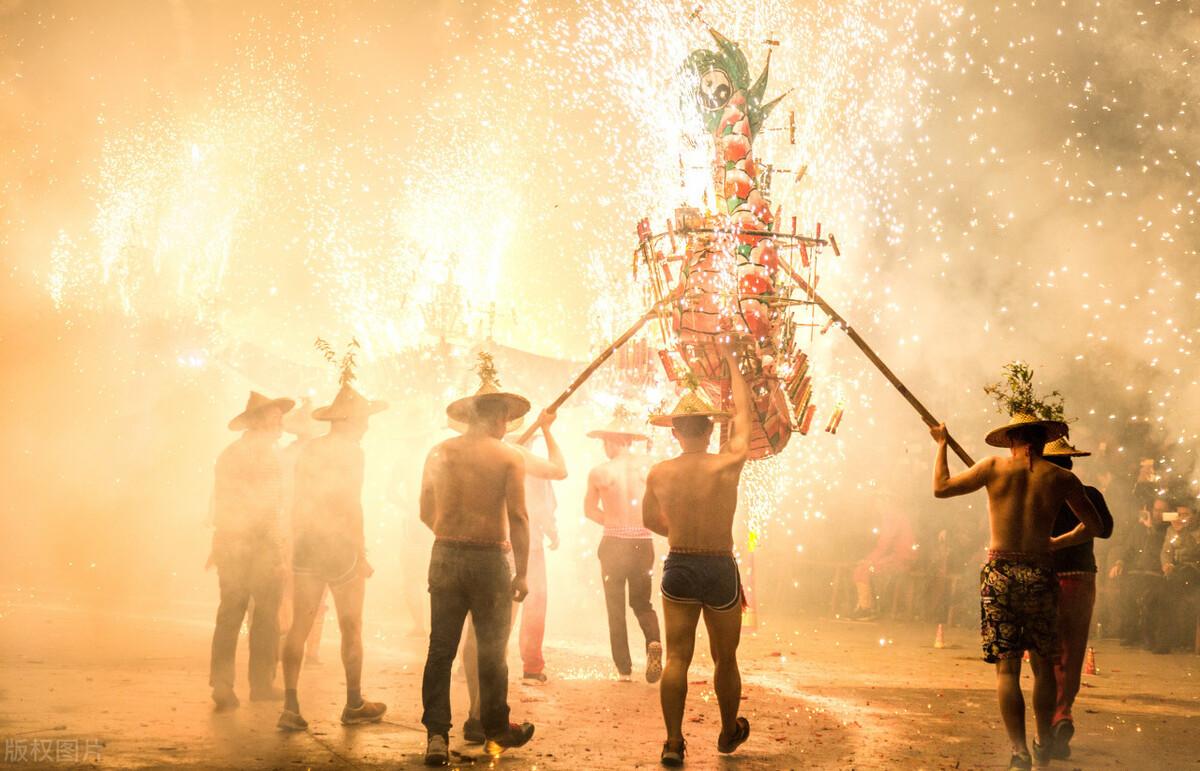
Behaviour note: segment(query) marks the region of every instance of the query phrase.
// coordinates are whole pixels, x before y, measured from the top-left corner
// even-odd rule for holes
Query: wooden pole
[[[780,264],[786,271],[808,295],[810,299],[832,319],[841,326],[847,335],[888,381],[918,413],[926,424],[932,428],[940,423],[899,379],[848,322],[833,308],[784,260],[780,257]],[[967,467],[974,465],[974,461],[952,436],[947,433],[947,444]]]
[[[641,317],[592,361],[550,405],[545,410],[551,412],[556,411],[615,351],[635,335],[645,323],[658,314],[661,303],[657,303]],[[532,437],[538,427],[536,423],[526,429],[515,444],[523,445]]]

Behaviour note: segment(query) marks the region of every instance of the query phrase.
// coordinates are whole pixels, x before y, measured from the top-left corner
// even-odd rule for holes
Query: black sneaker
[[[448,737],[441,734],[429,734],[427,740],[427,748],[424,757],[424,763],[426,766],[439,767],[448,765],[449,756],[448,741]]]
[[[1073,737],[1074,731],[1073,720],[1065,719],[1055,725],[1052,732],[1051,755],[1052,759],[1064,760],[1069,759],[1071,754],[1070,742]]]
[[[848,620],[864,621],[868,621],[876,619],[878,614],[876,612],[873,608],[864,608],[856,607],[852,612],[847,615]]]
[[[525,722],[520,724],[510,723],[507,729],[502,733],[488,737],[486,743],[485,750],[489,755],[496,757],[506,750],[523,746],[529,742],[533,735],[535,729],[532,723]]]
[[[1035,739],[1032,746],[1032,756],[1035,767],[1045,767],[1049,765],[1052,757],[1054,743],[1053,739],[1047,746],[1040,745]]]
[[[1014,753],[1009,762],[1008,771],[1031,771],[1032,767],[1032,758],[1028,755]]]
[[[686,742],[681,743],[678,748],[672,748],[669,742],[664,742],[663,748],[660,757],[660,761],[661,765],[669,767],[680,767],[684,765],[686,750]]]
[[[527,684],[539,684],[539,685],[547,683],[548,679],[547,675],[543,672],[534,673],[524,672],[522,678]]]
[[[471,717],[463,724],[463,739],[466,744],[481,744],[486,741],[486,737],[481,720],[478,718]]]

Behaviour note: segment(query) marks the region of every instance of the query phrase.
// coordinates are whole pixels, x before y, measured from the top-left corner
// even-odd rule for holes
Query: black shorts
[[[731,554],[720,555],[681,553],[672,550],[665,560],[661,582],[661,592],[665,599],[681,603],[698,604],[711,610],[726,611],[739,608],[742,600],[742,591],[737,563]]]
[[[360,547],[344,538],[307,533],[297,535],[294,543],[293,564],[293,572],[298,575],[313,576],[333,587],[340,586],[358,576],[360,572]]]
[[[1007,556],[993,552],[981,571],[981,637],[984,659],[992,663],[1011,658],[1020,658],[1026,649],[1048,659],[1057,653],[1057,629],[1058,581],[1051,564],[1017,555]]]

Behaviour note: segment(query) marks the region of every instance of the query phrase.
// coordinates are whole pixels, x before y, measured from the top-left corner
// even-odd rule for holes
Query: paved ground
[[[391,705],[384,724],[345,730],[337,721],[344,695],[334,628],[325,638],[326,666],[306,670],[301,685],[302,704],[312,729],[300,735],[281,735],[273,729],[279,705],[246,702],[233,713],[214,714],[206,689],[209,613],[200,608],[178,608],[159,616],[95,612],[12,599],[0,606],[0,730],[5,766],[169,766],[262,768],[417,767],[424,744],[419,722],[420,641],[388,628],[374,633],[367,650],[366,695]],[[707,655],[699,655],[693,672],[688,718],[689,766],[696,768],[780,769],[795,768],[998,768],[1007,760],[988,667],[978,661],[974,632],[948,630],[946,649],[933,649],[933,629],[911,624],[857,623],[812,618],[778,621],[746,636],[742,654],[745,712],[753,724],[753,737],[734,757],[718,757],[714,747],[718,726]],[[547,649],[553,682],[539,687],[515,685],[510,693],[515,715],[539,726],[531,746],[503,756],[494,767],[506,769],[619,769],[656,767],[662,732],[655,686],[614,682],[601,640],[557,640]],[[1200,768],[1200,657],[1182,654],[1156,656],[1103,641],[1096,646],[1100,675],[1087,677],[1077,708],[1076,756],[1058,768]],[[462,766],[489,767],[492,762],[451,736]],[[455,683],[456,722],[465,700],[463,685]]]

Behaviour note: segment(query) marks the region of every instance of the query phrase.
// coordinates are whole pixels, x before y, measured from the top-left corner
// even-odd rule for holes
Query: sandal
[[[717,747],[719,752],[726,754],[732,753],[743,743],[750,737],[750,725],[746,718],[740,716],[736,718],[736,731],[732,736],[726,739],[723,733],[718,737]]]
[[[686,749],[686,741],[684,741],[678,749],[672,749],[669,742],[664,742],[663,748],[660,761],[663,766],[676,767],[684,766],[684,757]]]

